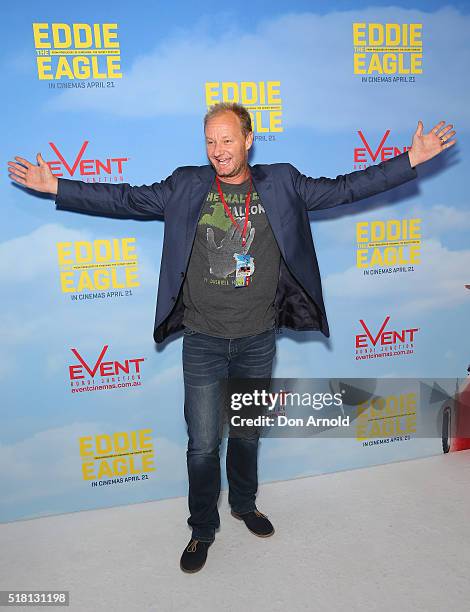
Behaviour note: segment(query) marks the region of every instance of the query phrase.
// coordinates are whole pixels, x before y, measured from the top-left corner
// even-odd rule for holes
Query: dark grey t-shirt
[[[219,337],[234,338],[257,334],[274,327],[275,323],[274,300],[279,276],[280,252],[258,194],[253,189],[249,209],[249,223],[246,234],[246,246],[242,245],[241,232],[232,222],[225,210],[214,181],[201,212],[186,277],[183,285],[184,325],[200,332]],[[243,228],[245,217],[245,198],[249,188],[249,179],[241,184],[236,185],[220,182],[225,200],[240,228]]]

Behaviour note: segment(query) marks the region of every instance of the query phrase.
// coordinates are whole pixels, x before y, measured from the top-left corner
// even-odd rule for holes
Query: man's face
[[[216,172],[219,177],[231,178],[235,178],[244,174],[247,165],[248,153],[253,141],[253,133],[251,132],[245,137],[242,131],[240,121],[237,115],[230,111],[225,111],[216,114],[207,121],[205,129],[206,147],[207,155]]]

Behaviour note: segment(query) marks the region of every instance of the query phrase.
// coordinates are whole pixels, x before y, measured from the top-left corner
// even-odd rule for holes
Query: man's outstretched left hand
[[[430,159],[456,143],[456,139],[450,140],[451,137],[455,135],[456,131],[450,131],[454,125],[445,125],[446,121],[441,121],[437,124],[426,134],[423,133],[423,123],[419,119],[417,129],[413,136],[412,145],[408,152],[411,166],[413,167]]]

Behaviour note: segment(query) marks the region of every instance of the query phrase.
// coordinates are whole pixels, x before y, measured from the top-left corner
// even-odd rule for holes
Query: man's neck
[[[244,169],[240,173],[235,176],[231,177],[218,176],[218,178],[221,182],[231,184],[241,184],[248,180],[250,176],[250,170],[247,164]]]

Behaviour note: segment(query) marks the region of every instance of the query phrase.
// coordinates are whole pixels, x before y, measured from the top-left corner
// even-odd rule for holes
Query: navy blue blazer
[[[320,274],[311,233],[308,212],[353,202],[392,188],[416,177],[416,169],[411,167],[408,152],[370,167],[332,178],[314,178],[306,176],[289,163],[261,164],[250,166],[254,188],[259,195],[281,253],[281,260],[278,285],[275,298],[276,326],[300,330],[320,330],[326,337],[330,335],[322,294]],[[201,209],[215,177],[212,165],[179,167],[165,180],[148,185],[132,186],[126,183],[119,184],[89,183],[59,178],[55,208],[132,219],[164,219],[165,225],[153,338],[158,344],[182,328],[183,309],[182,289]]]

